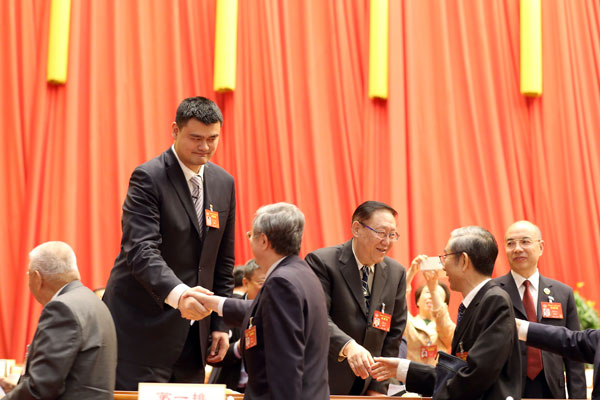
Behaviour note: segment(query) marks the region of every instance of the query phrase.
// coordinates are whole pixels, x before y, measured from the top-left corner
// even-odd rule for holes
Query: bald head
[[[42,244],[33,249],[29,254],[30,261],[29,266],[29,283],[30,289],[35,298],[44,306],[60,288],[72,281],[80,279],[80,275],[77,266],[75,254],[70,246],[64,242],[56,241],[50,241]]]
[[[507,258],[512,270],[522,276],[528,278],[535,273],[538,267],[538,261],[543,252],[544,244],[540,228],[534,224],[528,221],[523,220],[513,223],[507,230],[505,236],[505,247]]]

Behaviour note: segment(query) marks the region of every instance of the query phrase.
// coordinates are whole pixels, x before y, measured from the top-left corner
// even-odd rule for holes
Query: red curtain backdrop
[[[367,99],[369,0],[239,1],[237,87],[234,93],[216,94],[212,91],[215,0],[138,0],[72,1],[68,83],[52,87],[45,82],[49,9],[48,0],[6,0],[0,8],[0,188],[0,358],[23,359],[25,344],[31,340],[41,308],[27,290],[27,251],[46,240],[65,240],[75,248],[84,284],[93,289],[104,285],[119,249],[121,208],[132,168],[164,151],[171,143],[170,126],[180,99],[199,94],[215,99],[225,114],[221,145],[214,159],[236,177],[238,205],[235,254],[239,264],[252,256],[245,236],[258,206],[284,200],[297,204],[307,216],[302,253],[348,240],[351,213],[362,200],[377,199],[393,205],[399,212],[398,225],[401,236],[391,255],[407,266],[416,254],[440,254],[452,229],[469,224],[485,226],[502,243],[504,231],[513,220],[528,219],[541,226],[546,245],[540,264],[541,273],[573,285],[584,280],[583,295],[600,302],[600,279],[596,265],[600,257],[600,111],[600,4],[595,0],[543,2],[543,97],[529,100],[519,94],[519,0],[420,0],[390,1],[390,93],[388,101]],[[506,274],[508,268],[502,247],[494,275]],[[454,293],[451,306],[456,308],[461,296]]]

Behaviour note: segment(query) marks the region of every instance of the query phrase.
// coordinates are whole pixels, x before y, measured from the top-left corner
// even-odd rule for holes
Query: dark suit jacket
[[[329,392],[327,374],[327,353],[328,345],[327,314],[324,294],[318,280],[307,265],[297,256],[288,256],[271,271],[257,297],[254,301],[231,299],[226,300],[223,307],[223,315],[226,322],[233,326],[240,326],[244,329],[248,328],[250,316],[256,329],[257,345],[242,352],[249,379],[244,399],[329,400]],[[244,350],[244,337],[240,346]]]
[[[204,226],[201,238],[199,232],[198,221],[188,185],[173,151],[169,149],[157,157],[137,167],[130,178],[128,194],[123,206],[121,250],[111,272],[103,299],[111,310],[117,331],[119,351],[119,359],[142,365],[170,369],[181,354],[191,323],[182,318],[180,312],[165,303],[166,297],[177,284],[184,283],[191,287],[200,285],[221,296],[230,297],[233,287],[235,199],[234,179],[224,169],[210,162],[204,165],[204,209],[211,208],[219,213],[219,229]],[[213,330],[227,331],[225,324],[214,313],[211,317],[199,321],[200,343],[202,349],[207,349],[209,332]]]
[[[452,354],[455,355],[462,350],[468,352],[467,361],[468,365],[460,369],[454,378],[449,379],[432,398],[437,399],[447,399],[466,400],[479,398],[504,400],[510,395],[516,400],[521,399],[521,368],[520,351],[512,303],[507,293],[490,280],[482,287],[466,310],[460,323],[455,330],[452,345]],[[407,390],[427,396],[431,394],[436,376],[434,367],[411,361],[408,371],[406,382]]]
[[[594,364],[594,370],[592,400],[600,400],[600,352],[596,351],[600,343],[600,330],[596,330],[588,329],[584,331],[572,331],[564,327],[553,326],[537,323],[530,323],[527,336],[527,344],[537,347],[541,349],[554,352],[572,360]]]
[[[33,340],[29,348],[25,371],[18,384],[4,399],[8,400],[51,399],[93,399],[97,400],[112,399],[115,385],[115,374],[117,359],[117,342],[114,324],[109,311],[93,292],[84,286],[78,279],[64,287],[56,298],[47,303],[41,314]]]
[[[558,281],[547,278],[540,275],[540,281],[537,305],[537,320],[541,323],[556,326],[564,326],[572,330],[580,330],[580,326],[572,288]],[[543,373],[554,398],[566,399],[564,374],[566,373],[567,385],[569,397],[578,399],[586,398],[586,391],[585,368],[583,363],[573,361],[550,352],[542,351]],[[527,315],[514,280],[510,272],[494,280],[509,294],[512,301],[516,318],[527,320]],[[555,319],[543,318],[541,306],[541,302],[549,302],[549,296],[553,296],[553,301],[562,305],[564,319]],[[526,380],[527,366],[527,346],[524,342],[520,342],[521,348],[522,370],[523,388]],[[549,295],[544,292],[546,288],[550,291]]]
[[[242,330],[240,327],[230,327],[229,347],[224,358],[221,362],[212,364],[213,368],[209,379],[209,383],[214,384],[225,384],[227,388],[237,391],[241,391],[238,386],[239,384],[241,374],[242,360],[235,355],[234,348],[235,343],[241,338]],[[247,294],[241,295],[234,293],[231,298],[247,300]]]
[[[401,338],[406,324],[405,270],[399,263],[388,257],[375,266],[374,276],[371,293],[370,310],[366,309],[358,267],[352,249],[352,240],[338,246],[319,249],[307,255],[305,259],[320,280],[325,293],[329,315],[329,327],[330,341],[328,361],[329,380],[331,395],[348,395],[356,377],[346,361],[338,362],[338,356],[343,346],[352,339],[364,347],[374,356],[397,357]],[[380,310],[385,303],[385,312],[392,315],[391,330],[387,332],[372,327],[374,310]],[[387,394],[387,382],[377,382],[369,377],[365,383],[362,393],[370,389]]]

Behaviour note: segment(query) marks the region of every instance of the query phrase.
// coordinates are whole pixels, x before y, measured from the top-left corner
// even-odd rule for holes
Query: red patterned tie
[[[541,350],[533,347],[528,346],[527,351],[527,376],[533,381],[541,371],[543,367],[542,364]],[[526,311],[527,317],[530,322],[537,322],[536,309],[531,295],[529,291],[529,287],[531,283],[526,279],[523,284],[525,287],[523,298],[523,304]]]

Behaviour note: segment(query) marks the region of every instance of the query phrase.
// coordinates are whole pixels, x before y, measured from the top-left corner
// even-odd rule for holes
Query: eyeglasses
[[[362,226],[366,228],[375,233],[376,236],[381,240],[388,239],[393,242],[397,241],[399,238],[399,233],[395,232],[388,233],[384,231],[380,231],[376,230],[360,221],[358,221]]]
[[[525,249],[530,248],[536,243],[542,241],[540,240],[535,240],[528,238],[524,238],[522,239],[512,239],[508,240],[505,244],[506,248],[512,250],[516,248],[517,244],[519,244],[521,248]]]
[[[444,254],[437,256],[439,257],[442,264],[445,265],[445,260],[448,256],[457,254],[461,254],[463,252],[461,251],[457,251],[459,252],[445,253]]]

